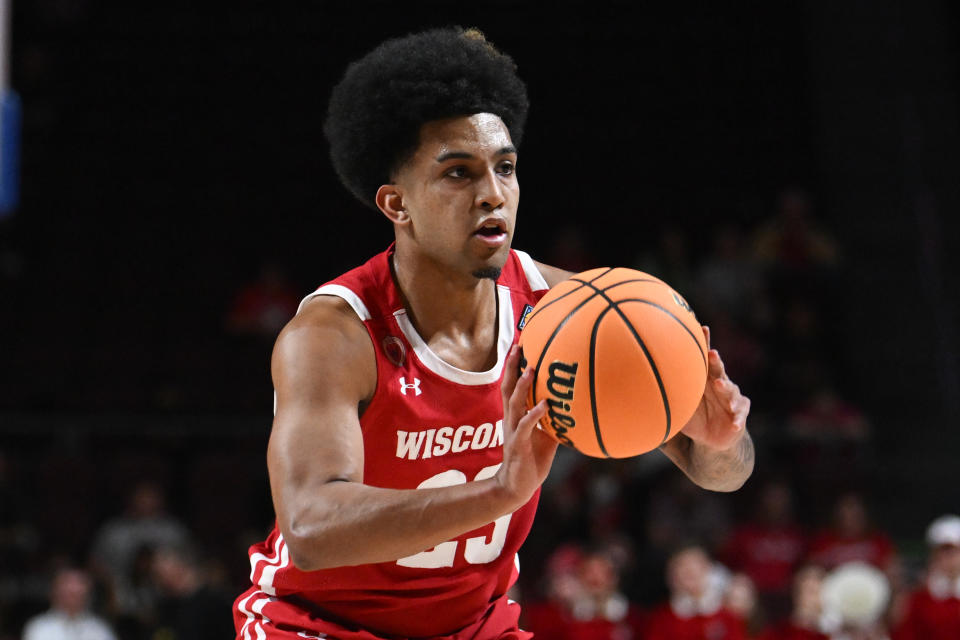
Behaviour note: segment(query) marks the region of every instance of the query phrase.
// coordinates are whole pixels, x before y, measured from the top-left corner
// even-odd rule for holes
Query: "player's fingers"
[[[509,399],[509,403],[506,407],[514,421],[519,421],[526,411],[527,407],[527,401],[532,383],[533,375],[532,369],[528,368],[520,375],[518,380]]]
[[[708,353],[708,374],[710,378],[721,379],[726,377],[724,364],[717,350],[711,349]]]
[[[705,339],[708,351],[711,349],[711,334],[709,326],[705,325],[701,326]]]
[[[536,428],[536,424],[539,424],[539,420],[531,430],[530,436],[531,438],[531,443],[540,458],[552,458],[555,454],[559,444],[559,441],[549,435],[542,429]]]
[[[727,406],[727,410],[731,411],[738,398],[742,397],[739,386],[726,377],[712,379],[711,383],[716,393],[716,397]]]
[[[740,396],[736,401],[734,413],[734,424],[740,429],[745,429],[747,419],[751,405],[751,402],[749,398],[745,396]]]
[[[518,421],[517,428],[518,435],[526,435],[533,431],[540,420],[547,412],[547,404],[545,399],[541,399],[537,404],[524,414],[522,418]]]
[[[514,392],[519,374],[518,370],[519,354],[519,345],[514,344],[511,348],[506,359],[501,384],[501,394],[504,408],[506,408],[510,399]]]
[[[718,390],[717,399],[720,403],[722,408],[730,418],[731,421],[740,429],[745,428],[746,420],[751,404],[750,399],[741,394],[739,387],[733,383],[728,381],[724,384],[719,386],[724,387]]]

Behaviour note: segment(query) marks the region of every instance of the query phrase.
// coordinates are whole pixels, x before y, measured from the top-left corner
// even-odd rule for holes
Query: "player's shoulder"
[[[278,347],[292,342],[294,346],[302,347],[314,342],[322,342],[328,344],[348,343],[367,339],[367,333],[362,321],[347,299],[333,295],[315,295],[305,300],[296,314],[287,324],[281,332],[277,340]]]
[[[569,277],[573,273],[547,265],[532,258],[530,254],[518,249],[511,250],[512,258],[506,266],[505,275],[525,284],[534,292],[547,290]]]
[[[282,395],[284,390],[318,387],[314,382],[319,378],[327,380],[327,385],[346,390],[358,398],[366,398],[371,394],[376,382],[376,357],[370,337],[362,321],[347,301],[332,295],[317,295],[305,301],[301,308],[280,333],[273,350],[272,369],[275,389]]]
[[[348,366],[357,364],[357,360],[372,356],[368,334],[362,321],[347,301],[340,297],[329,295],[318,295],[305,300],[298,312],[281,331],[274,346],[273,359],[275,365],[287,363],[313,363],[316,367],[333,360]]]

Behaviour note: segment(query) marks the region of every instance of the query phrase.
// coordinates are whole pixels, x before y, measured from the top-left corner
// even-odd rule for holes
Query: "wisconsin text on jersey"
[[[498,419],[495,423],[487,422],[475,427],[466,424],[458,427],[447,426],[412,432],[397,429],[397,448],[396,457],[412,460],[443,456],[449,453],[458,453],[471,449],[476,450],[501,446],[503,442],[503,421]]]

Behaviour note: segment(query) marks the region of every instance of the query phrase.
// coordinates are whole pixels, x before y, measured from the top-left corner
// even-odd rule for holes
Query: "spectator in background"
[[[289,283],[281,265],[271,262],[262,264],[258,277],[240,289],[233,301],[227,317],[227,331],[236,335],[263,337],[273,340],[282,328],[295,314],[302,295]]]
[[[782,481],[769,481],[762,486],[753,519],[737,527],[725,545],[721,558],[733,571],[741,571],[751,578],[758,591],[762,609],[773,619],[778,619],[786,615],[790,607],[790,591],[794,571],[807,552],[807,537],[794,518],[792,487]]]
[[[129,496],[125,513],[104,523],[95,536],[91,557],[91,565],[111,586],[118,615],[140,617],[146,605],[141,583],[137,576],[145,576],[149,566],[152,549],[157,547],[186,544],[190,538],[187,528],[167,512],[165,494],[159,485],[153,482],[141,482],[134,486]]]
[[[759,228],[755,237],[754,251],[758,260],[773,270],[790,272],[794,274],[814,272],[834,267],[839,259],[839,249],[834,237],[818,226],[813,218],[811,198],[805,191],[795,188],[789,188],[780,193],[776,214]]]
[[[578,575],[578,568],[583,557],[583,551],[579,546],[572,544],[562,544],[551,554],[546,563],[545,582],[543,586],[544,598],[532,598],[524,604],[521,616],[522,628],[534,633],[537,640],[564,640],[567,626],[572,619],[573,603],[582,597],[583,588]]]
[[[572,619],[566,628],[566,639],[571,640],[626,640],[642,638],[643,617],[639,609],[628,601],[627,597],[619,590],[619,573],[610,555],[605,550],[596,550],[587,553],[580,559],[577,575],[580,586],[572,602]]]
[[[871,434],[871,425],[865,414],[854,404],[844,399],[832,382],[833,375],[824,369],[816,378],[813,390],[807,394],[805,400],[788,415],[786,423],[787,442],[793,463],[795,473],[804,472],[810,479],[805,488],[815,495],[829,494],[834,487],[852,482],[859,482],[868,477],[871,469],[872,450],[870,446]]]
[[[152,573],[160,597],[157,608],[157,628],[153,636],[171,640],[206,640],[214,638],[230,638],[235,635],[231,613],[232,596],[215,587],[210,581],[195,550],[185,546],[165,546],[156,549],[153,556]]]
[[[847,492],[839,496],[834,505],[832,517],[832,526],[816,535],[811,543],[809,561],[830,570],[846,563],[857,561],[867,563],[885,572],[896,560],[896,553],[893,543],[888,535],[872,526],[862,496],[856,492]]]
[[[761,607],[757,595],[756,587],[750,577],[743,573],[733,573],[728,580],[724,592],[723,607],[734,614],[745,623],[749,637],[753,637],[763,626],[766,613]]]
[[[723,606],[727,579],[725,570],[714,565],[704,548],[697,546],[687,546],[675,551],[668,560],[666,578],[670,594],[669,601],[652,611],[645,637],[655,639],[686,640],[745,640],[747,636],[746,624],[741,618]]]
[[[604,547],[586,551],[575,545],[563,545],[551,556],[547,571],[546,600],[528,602],[524,608],[522,628],[534,633],[538,640],[641,640],[644,623],[643,613],[619,589],[619,573],[615,557],[618,552]]]
[[[633,600],[646,607],[657,605],[669,596],[669,590],[662,580],[650,580],[649,576],[664,575],[670,555],[676,548],[678,541],[697,540],[709,554],[717,553],[730,534],[732,523],[729,501],[695,487],[673,469],[667,469],[646,485],[648,500],[646,508],[634,515],[642,515],[633,523],[635,530],[641,532],[642,542],[636,546],[635,574],[647,578],[628,581],[625,587]],[[642,496],[643,487],[637,486],[635,495]],[[664,458],[659,455],[652,460]]]
[[[902,620],[896,622],[893,640],[955,640],[960,637],[960,516],[946,515],[938,518],[928,527],[926,536],[930,549],[926,576],[922,585],[912,593],[907,601]]]
[[[757,640],[830,640],[826,632],[830,625],[829,621],[825,619],[822,603],[821,592],[825,571],[820,567],[811,565],[800,569],[793,579],[793,597],[792,610],[788,618],[776,624],[761,634]]]
[[[23,640],[116,640],[114,633],[105,621],[92,613],[89,609],[92,586],[90,578],[84,571],[74,568],[65,568],[57,571],[52,584],[50,598],[51,607],[48,611],[30,619],[25,626],[22,636]]]
[[[870,424],[865,415],[858,407],[843,399],[835,387],[826,380],[811,393],[806,402],[792,412],[788,419],[787,428],[792,438],[796,440],[829,443],[839,446],[850,443],[858,445],[869,439],[871,432]]]

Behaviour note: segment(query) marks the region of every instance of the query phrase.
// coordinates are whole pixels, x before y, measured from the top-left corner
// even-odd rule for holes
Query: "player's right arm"
[[[522,506],[546,477],[556,445],[533,427],[546,410],[543,402],[527,414],[525,402],[532,375],[517,377],[517,352],[512,350],[504,377],[504,463],[494,478],[441,488],[400,490],[363,485],[364,452],[359,416],[361,407],[372,399],[377,379],[374,348],[364,326],[350,307],[340,298],[319,296],[308,303],[281,333],[274,350],[272,368],[277,404],[268,450],[268,468],[277,521],[296,567],[309,570],[395,560],[424,551],[468,531],[478,528]]]

